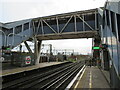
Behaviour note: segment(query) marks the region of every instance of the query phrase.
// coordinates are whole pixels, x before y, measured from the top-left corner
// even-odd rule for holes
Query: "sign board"
[[[31,56],[26,56],[25,63],[26,64],[31,64]]]
[[[98,46],[94,46],[94,47],[91,48],[95,50],[98,49],[102,49]]]
[[[6,50],[10,50],[12,48],[6,48]]]

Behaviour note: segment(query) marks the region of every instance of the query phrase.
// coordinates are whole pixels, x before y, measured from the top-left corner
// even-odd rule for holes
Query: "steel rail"
[[[68,66],[72,67],[73,66],[75,65],[73,63],[71,64],[72,63],[68,64],[59,68],[58,68],[54,70],[49,71],[41,74],[36,75],[31,77],[31,76],[21,80],[19,79],[14,81],[14,83],[10,82],[10,83],[11,84],[5,83],[9,85],[6,86],[4,83],[3,88],[10,88],[8,87],[12,88],[19,87],[24,84],[32,82],[42,77],[42,78],[50,74],[60,70],[61,69],[65,70],[64,69],[65,67],[65,69],[70,68]],[[68,68],[66,68],[66,67],[67,67]]]
[[[37,80],[34,82],[30,83],[26,85],[22,85],[24,86],[19,88],[31,88],[36,85],[45,81],[46,80],[51,78],[63,72],[64,71],[68,70],[69,69],[75,65],[76,64],[72,64],[72,65],[63,69],[52,74],[48,74],[48,76],[44,77],[42,77],[42,79]]]
[[[76,74],[76,70],[77,71],[81,68],[82,64],[81,66],[77,65],[77,66],[68,71],[68,73],[63,76],[56,81],[52,84],[50,85],[46,88],[44,88],[45,90],[48,89],[56,89],[60,87],[67,79],[68,81],[68,77],[69,79],[75,72]],[[42,89],[41,88],[41,90],[42,90]]]
[[[62,80],[63,79],[67,77],[65,76],[69,76],[70,73],[75,71],[78,67],[79,65],[76,66],[70,69],[66,72],[60,75],[60,76],[49,82],[47,84],[40,88],[41,90],[46,89],[50,89],[50,87],[51,87]]]
[[[37,77],[41,77],[39,76],[44,77],[42,76],[47,75],[59,70],[60,69],[64,68],[74,63],[69,63],[71,64],[68,64],[59,68],[54,69],[50,71],[40,74],[36,75],[33,74],[32,76],[26,77],[24,79],[20,80],[22,77],[20,79],[14,80],[14,81],[3,84],[3,88],[6,88],[14,86],[18,84],[20,85],[21,82],[21,84],[24,83],[28,81],[30,81],[35,78],[38,79]],[[30,78],[31,78],[31,79],[30,80]]]
[[[75,63],[71,63],[61,67],[57,67],[56,69],[46,72],[45,72],[41,74],[35,74],[26,78],[25,77],[22,79],[15,80],[14,83],[10,82],[12,84],[6,85],[9,83],[7,83],[3,85],[3,89],[10,88],[22,89],[20,88],[25,89],[37,88],[42,89],[44,88],[44,90],[47,86],[47,88],[54,87],[51,85],[54,85],[59,82],[59,81],[63,79],[63,81],[67,79],[66,78],[71,76],[71,74],[74,75],[71,73],[76,71],[81,68],[82,63],[78,62],[80,63],[77,62]],[[59,84],[60,86],[61,81]],[[58,87],[57,85],[56,87]]]
[[[56,88],[55,86],[55,90],[62,87],[62,84],[63,86],[65,82],[71,77],[73,76],[71,75],[73,75],[80,69],[82,69],[80,68],[84,65],[81,66],[77,68],[76,69],[75,71],[70,74],[66,79],[65,77],[65,81],[64,79]]]

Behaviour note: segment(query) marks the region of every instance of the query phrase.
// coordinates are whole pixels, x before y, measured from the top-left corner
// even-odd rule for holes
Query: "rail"
[[[84,64],[84,62],[78,62],[74,63],[67,63],[62,65],[62,64],[57,66],[57,65],[53,67],[49,68],[51,67],[47,68],[44,72],[44,68],[43,71],[40,71],[40,69],[36,70],[38,69],[35,70],[40,72],[38,72],[32,71],[28,73],[29,72],[24,73],[24,75],[22,75],[22,76],[11,81],[12,80],[8,80],[7,82],[7,78],[5,81],[3,78],[3,87],[2,87],[3,89],[10,88],[14,88],[19,89],[23,88],[25,89],[38,88],[43,90],[44,89],[48,89],[55,88],[53,89],[61,88],[65,88],[74,77],[80,70]],[[33,72],[33,73],[31,76],[30,73],[31,73]]]

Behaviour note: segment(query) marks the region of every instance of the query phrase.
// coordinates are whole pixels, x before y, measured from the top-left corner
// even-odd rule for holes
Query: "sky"
[[[96,8],[103,7],[105,3],[106,0],[0,0],[0,22],[5,22],[3,23],[9,22],[21,20],[26,19],[40,17],[44,16],[48,16],[58,14],[71,12],[85,10]],[[54,47],[56,47],[56,49],[74,49],[78,52],[83,53],[81,54],[86,54],[91,52],[92,40],[93,39],[74,39],[70,40],[61,40],[55,41],[57,40],[47,41],[43,41],[43,43],[46,43],[53,44]]]

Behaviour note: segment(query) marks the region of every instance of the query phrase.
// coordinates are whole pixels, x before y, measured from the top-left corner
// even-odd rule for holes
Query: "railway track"
[[[6,82],[4,82],[2,87],[4,88],[2,89],[10,88],[21,89],[21,88],[25,90],[26,89],[32,89],[30,88],[35,89],[42,90],[57,89],[65,89],[67,86],[75,76],[80,70],[83,67],[84,63],[85,62],[77,62],[75,63],[70,63],[56,67],[57,68],[52,69],[42,72],[37,73],[32,75],[30,75],[27,77],[22,77],[18,79],[12,81]]]

